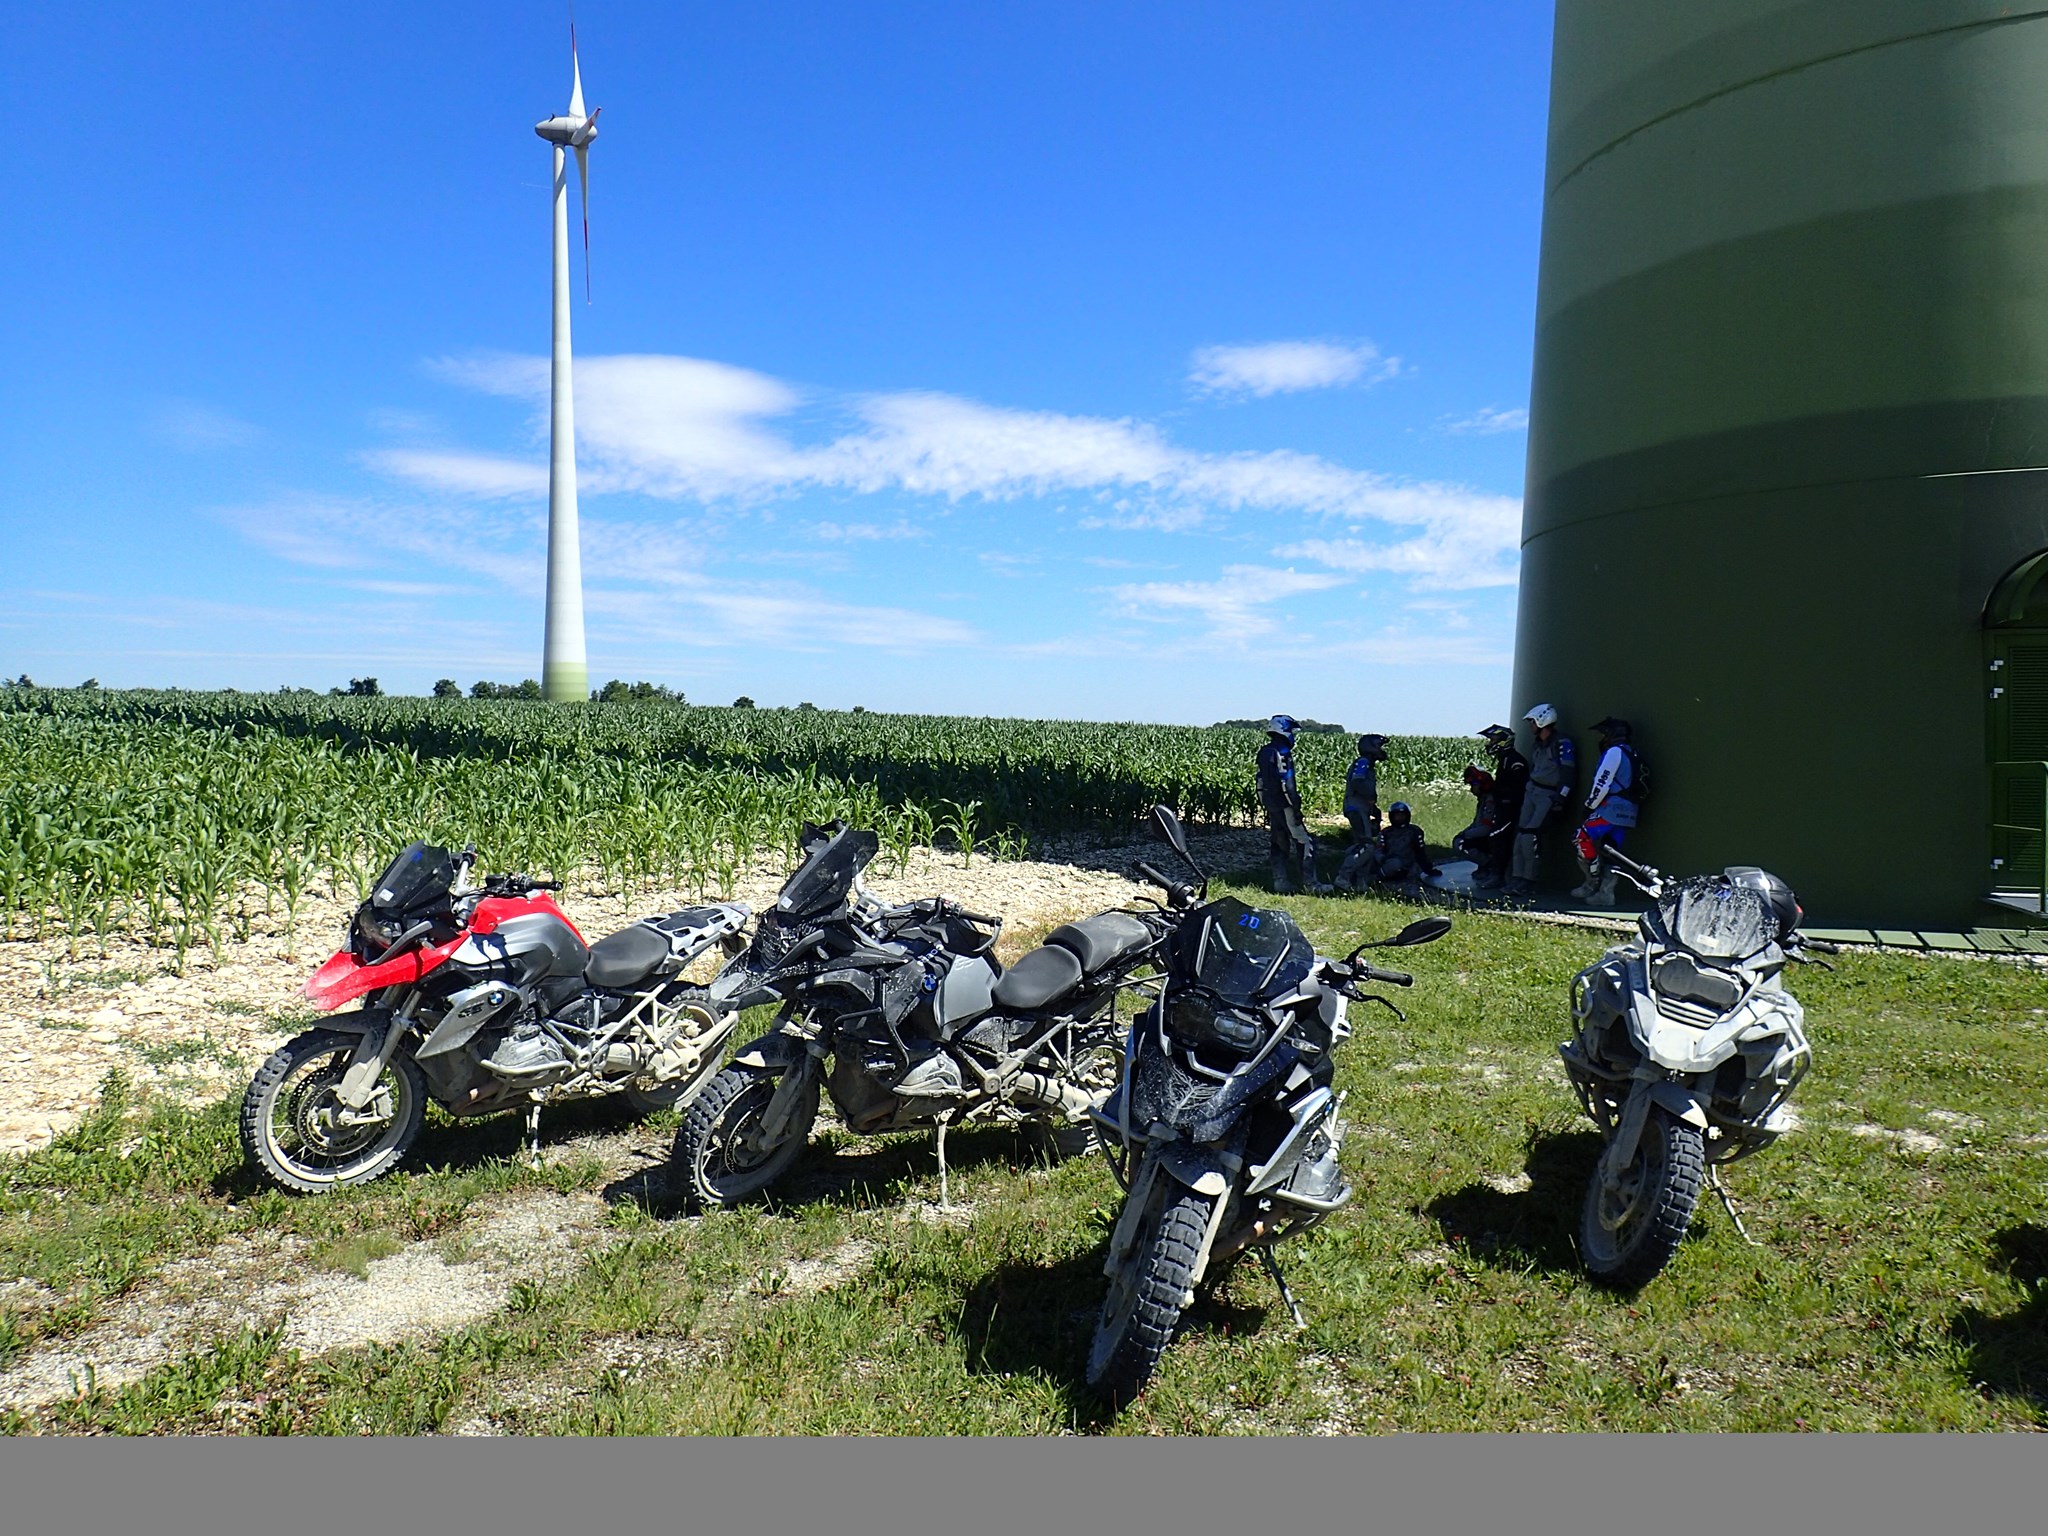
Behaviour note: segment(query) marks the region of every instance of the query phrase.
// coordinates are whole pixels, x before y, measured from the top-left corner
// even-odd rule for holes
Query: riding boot
[[[1584,902],[1592,898],[1599,884],[1599,879],[1595,872],[1595,866],[1583,858],[1575,855],[1575,859],[1581,872],[1582,881],[1569,892],[1571,899]]]
[[[1274,854],[1270,861],[1270,881],[1273,891],[1277,894],[1292,894],[1296,888],[1292,878],[1289,859],[1282,855]]]
[[[1605,873],[1590,897],[1590,905],[1601,908],[1612,908],[1616,905],[1617,897],[1616,892],[1618,873],[1610,869]]]

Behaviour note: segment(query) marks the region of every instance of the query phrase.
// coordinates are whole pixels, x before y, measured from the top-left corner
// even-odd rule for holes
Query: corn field
[[[1149,805],[1163,801],[1194,822],[1236,822],[1255,811],[1250,762],[1262,738],[1248,730],[619,703],[557,706],[518,702],[272,695],[0,689],[0,909],[8,934],[142,932],[179,950],[246,934],[253,907],[293,916],[309,888],[359,892],[390,855],[411,838],[479,848],[483,866],[575,879],[594,869],[610,885],[702,885],[727,890],[762,849],[788,850],[802,821],[839,818],[876,829],[900,861],[915,847],[935,844],[1002,857],[1023,855],[1033,834],[1133,829]],[[1474,745],[1455,738],[1394,737],[1382,782],[1416,787],[1454,778]],[[1303,735],[1296,753],[1310,811],[1335,813],[1353,738]]]

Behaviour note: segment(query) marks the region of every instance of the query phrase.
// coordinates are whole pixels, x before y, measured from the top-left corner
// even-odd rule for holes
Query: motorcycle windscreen
[[[1253,909],[1234,898],[1223,898],[1199,908],[1192,921],[1180,930],[1175,966],[1183,978],[1205,988],[1225,1003],[1252,1004],[1298,985],[1308,975],[1314,961],[1314,948],[1285,911]]]
[[[812,844],[804,860],[781,888],[775,911],[796,919],[817,918],[845,905],[857,877],[876,856],[880,842],[873,831],[850,829],[838,832],[821,845]]]
[[[1659,901],[1659,911],[1665,930],[1677,945],[1708,961],[1738,962],[1760,952],[1776,938],[1777,926],[1774,914],[1760,893],[1709,877],[1685,881]]]
[[[453,862],[445,849],[418,840],[407,846],[386,868],[371,887],[372,906],[383,912],[407,912],[428,904],[452,889],[454,878]]]

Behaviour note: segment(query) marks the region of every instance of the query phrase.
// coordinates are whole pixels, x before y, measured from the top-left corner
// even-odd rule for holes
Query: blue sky
[[[1516,3],[677,5],[585,0],[577,14],[587,99],[605,110],[592,157],[592,303],[573,315],[591,676],[663,680],[699,701],[1195,722],[1284,710],[1369,729],[1469,731],[1505,712],[1540,203],[1550,6]],[[7,527],[0,670],[55,683],[324,688],[370,672],[390,690],[539,675],[544,568],[550,161],[531,124],[567,103],[566,8],[526,3],[356,4],[10,7],[7,99],[48,131],[20,138],[0,419],[0,513]]]

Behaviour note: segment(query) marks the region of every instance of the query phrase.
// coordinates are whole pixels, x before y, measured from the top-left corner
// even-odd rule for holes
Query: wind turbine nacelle
[[[588,119],[581,116],[558,115],[535,124],[535,134],[547,141],[560,146],[568,147],[580,142],[587,142],[587,136],[580,140],[578,136],[588,125]]]

